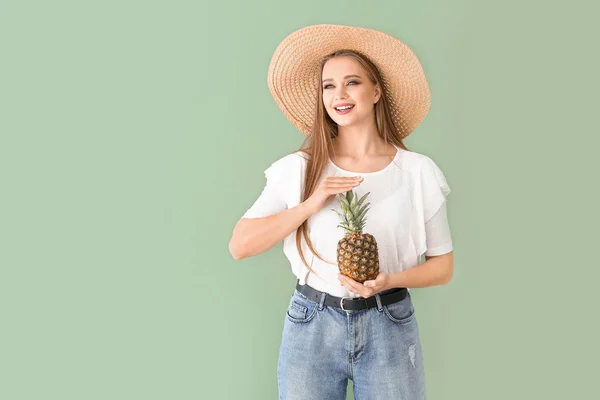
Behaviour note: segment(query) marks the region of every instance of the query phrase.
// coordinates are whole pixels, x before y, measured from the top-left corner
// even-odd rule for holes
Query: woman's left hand
[[[348,290],[361,296],[367,298],[375,294],[388,289],[389,281],[389,274],[385,272],[380,272],[377,276],[375,280],[368,280],[363,283],[358,282],[351,278],[340,273],[338,275],[339,280]]]

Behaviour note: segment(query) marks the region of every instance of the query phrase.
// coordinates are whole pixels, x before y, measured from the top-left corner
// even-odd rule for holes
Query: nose
[[[346,96],[345,86],[341,85],[335,89],[335,95],[334,97],[336,100],[345,98]]]

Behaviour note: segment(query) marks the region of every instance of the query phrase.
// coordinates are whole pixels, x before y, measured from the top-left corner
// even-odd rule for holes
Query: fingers
[[[336,184],[351,184],[357,182],[362,182],[364,178],[360,177],[329,177],[327,178],[328,182]]]
[[[355,187],[361,184],[359,183],[361,182],[351,182],[347,183],[331,183],[327,185],[328,188],[332,188],[334,189],[338,188],[351,187]]]
[[[358,186],[358,184],[353,184],[355,185],[343,186],[327,187],[327,189],[330,193],[331,194],[336,194],[346,192]]]
[[[347,192],[351,190],[362,182],[364,178],[357,176],[353,177],[328,177],[321,182],[313,194],[319,198],[323,198],[326,200],[320,200],[319,203],[320,204],[319,209],[329,201],[331,197],[341,193]]]
[[[357,177],[358,178],[348,177],[343,177],[341,178],[330,178],[326,184],[327,189],[335,191],[337,193],[349,190],[357,186],[362,182],[363,178]]]
[[[342,274],[338,274],[338,278],[340,281],[346,288],[354,293],[356,293],[365,298],[370,297],[374,292],[372,288],[367,288],[362,284]]]

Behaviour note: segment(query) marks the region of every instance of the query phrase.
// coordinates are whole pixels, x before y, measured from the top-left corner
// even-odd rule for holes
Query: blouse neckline
[[[328,162],[331,166],[340,171],[349,174],[358,174],[362,176],[369,176],[373,175],[380,174],[388,170],[397,160],[400,154],[401,149],[393,143],[393,145],[397,150],[391,162],[384,167],[384,168],[377,171],[368,172],[352,171],[346,170],[338,166],[328,157]]]

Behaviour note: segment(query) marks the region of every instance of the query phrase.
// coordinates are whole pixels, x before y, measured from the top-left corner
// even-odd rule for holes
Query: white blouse
[[[443,173],[433,160],[426,155],[396,147],[398,151],[392,162],[382,170],[366,173],[353,172],[342,169],[329,160],[326,170],[321,179],[330,176],[363,176],[363,181],[353,190],[359,198],[370,191],[365,201],[370,203],[363,232],[370,233],[375,237],[378,246],[380,271],[395,273],[417,266],[422,255],[432,256],[445,254],[453,250],[452,240],[447,217],[446,198],[451,191]],[[328,263],[313,255],[305,241],[301,241],[304,256],[315,273],[311,273],[302,262],[296,246],[296,230],[283,239],[284,252],[290,263],[292,271],[302,284],[306,284],[335,296],[356,297],[360,296],[340,285],[336,275],[340,272],[337,266],[337,242],[346,234],[342,227],[337,227],[341,219],[332,209],[342,212],[340,201],[338,195],[329,204],[308,218],[308,231],[313,245],[317,251]],[[242,218],[256,218],[269,216],[300,204],[306,166],[306,153],[295,152],[279,159],[264,171],[267,181],[261,195],[245,213]]]

